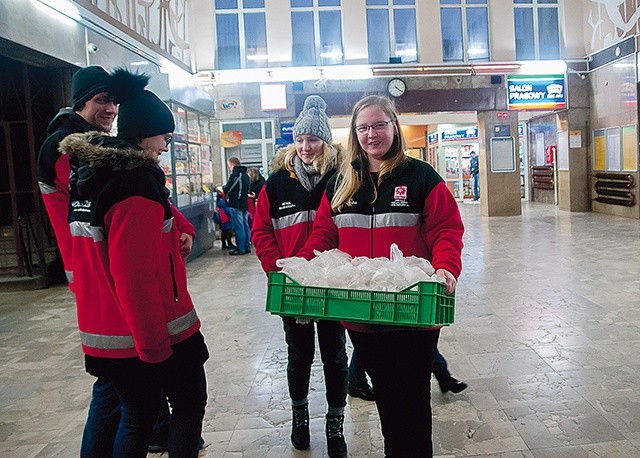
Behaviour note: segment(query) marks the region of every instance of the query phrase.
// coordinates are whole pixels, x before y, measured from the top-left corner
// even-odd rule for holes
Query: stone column
[[[482,216],[513,216],[522,214],[521,203],[518,131],[518,111],[505,111],[481,111],[477,113],[478,122],[479,152],[480,189],[480,203]],[[507,133],[513,139],[515,159],[515,170],[508,172],[494,172],[491,168],[491,139]]]
[[[568,170],[557,170],[558,203],[560,210],[575,212],[586,212],[591,210],[589,165],[588,130],[589,110],[582,108],[573,108],[558,114],[558,131],[567,132],[566,137],[568,144],[564,146],[568,152]]]

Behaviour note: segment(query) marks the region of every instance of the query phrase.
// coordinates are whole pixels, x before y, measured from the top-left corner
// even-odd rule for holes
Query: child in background
[[[227,209],[227,203],[223,196],[218,192],[217,199],[217,208],[213,216],[214,221],[219,225],[221,232],[222,249],[235,249],[235,245],[232,243],[231,238],[232,230],[233,226],[232,221]]]

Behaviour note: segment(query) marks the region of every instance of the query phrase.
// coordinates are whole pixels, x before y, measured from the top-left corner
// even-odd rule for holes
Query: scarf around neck
[[[293,164],[295,173],[297,177],[305,189],[311,192],[322,178],[322,176],[319,171],[316,170],[314,164],[306,164],[296,155],[293,159]]]

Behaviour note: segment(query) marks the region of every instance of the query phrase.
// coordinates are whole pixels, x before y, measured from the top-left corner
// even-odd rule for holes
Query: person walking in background
[[[183,248],[171,205],[165,193],[165,176],[158,164],[158,156],[168,148],[175,125],[171,111],[158,97],[144,89],[149,77],[118,69],[112,76],[111,91],[119,105],[117,138],[95,132],[69,135],[61,143],[61,149],[74,155],[79,160],[77,172],[70,179],[71,209],[69,219],[72,236],[72,249],[78,322],[86,369],[91,375],[111,381],[122,403],[122,414],[113,446],[113,456],[145,457],[154,423],[164,396],[169,399],[172,415],[169,436],[169,452],[172,457],[197,457],[200,446],[202,423],[207,396],[204,363],[210,356],[200,330],[200,323],[186,285],[186,268],[180,254]]]
[[[440,389],[443,394],[448,392],[459,393],[466,389],[468,386],[465,382],[458,380],[452,376],[448,369],[446,360],[439,351],[437,348],[434,357],[434,362],[432,371],[439,385]]]
[[[462,240],[464,229],[457,203],[440,175],[428,164],[405,155],[405,144],[395,108],[389,98],[373,95],[365,97],[355,104],[351,118],[347,152],[338,172],[329,182],[317,212],[312,234],[297,255],[309,259],[314,258],[314,250],[322,251],[337,248],[355,257],[388,257],[391,245],[395,243],[405,256],[417,256],[429,260],[439,276],[445,278],[447,294],[453,292],[461,269]],[[371,379],[384,438],[385,455],[389,457],[433,457],[430,381],[440,328],[414,328],[346,322],[351,340]]]
[[[473,179],[473,191],[474,195],[473,200],[477,201],[479,198],[479,169],[478,158],[476,153],[473,149],[470,153],[470,173]]]
[[[227,183],[222,189],[225,195],[231,217],[236,238],[236,248],[230,251],[228,255],[242,255],[250,252],[251,238],[250,230],[248,222],[248,208],[249,178],[246,172],[247,168],[241,165],[239,158],[232,156],[227,161],[228,166],[231,171],[231,175]]]
[[[249,227],[251,228],[255,214],[255,210],[256,206],[257,198],[265,184],[265,180],[257,167],[250,167],[247,172],[250,180],[250,187],[248,197],[249,199],[248,204],[248,213]]]
[[[330,177],[334,175],[336,164],[336,153],[331,144],[332,138],[328,119],[325,112],[326,104],[321,97],[312,95],[307,98],[293,128],[294,144],[278,152],[272,163],[273,171],[258,199],[253,229],[253,239],[257,255],[265,273],[279,270],[275,262],[279,259],[294,256],[304,244],[311,231],[315,213]],[[325,320],[313,321],[288,317],[282,317],[288,354],[287,379],[293,414],[292,419],[291,442],[296,449],[304,450],[310,447],[308,396],[312,364],[315,356],[315,333],[317,333],[323,367],[328,408],[325,420],[325,430],[329,457],[347,457],[347,448],[343,433],[344,414],[347,392],[347,358],[345,346],[345,330],[339,322]]]

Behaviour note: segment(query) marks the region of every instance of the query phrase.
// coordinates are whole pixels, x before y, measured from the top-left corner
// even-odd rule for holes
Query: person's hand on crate
[[[445,269],[440,268],[436,270],[435,274],[445,279],[446,293],[449,294],[453,293],[455,289],[457,283],[457,279],[455,277],[452,273]]]

